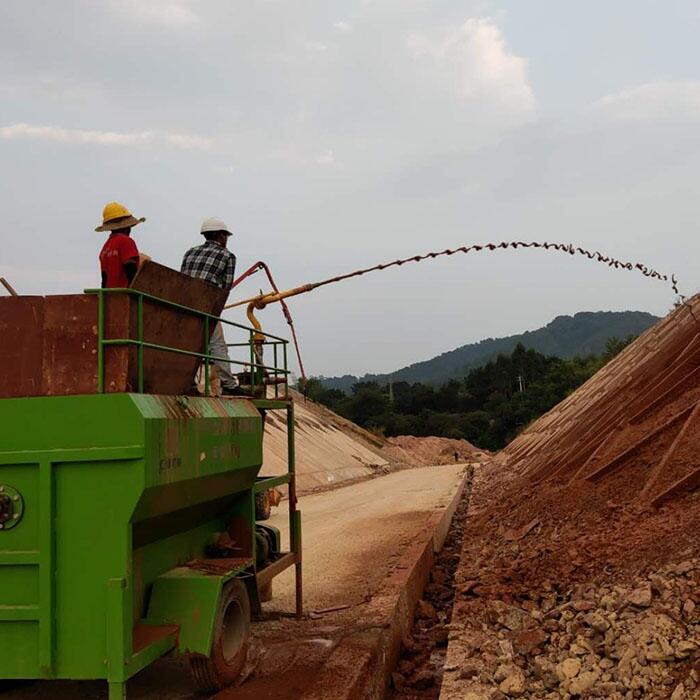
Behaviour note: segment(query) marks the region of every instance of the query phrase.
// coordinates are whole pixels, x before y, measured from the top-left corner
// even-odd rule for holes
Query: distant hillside
[[[581,312],[571,316],[559,316],[543,328],[503,338],[482,340],[478,343],[463,346],[428,360],[413,364],[388,374],[367,374],[360,378],[350,375],[339,377],[321,378],[324,385],[329,388],[336,388],[348,392],[354,383],[361,381],[375,381],[381,384],[391,381],[421,382],[426,384],[439,385],[452,378],[462,376],[469,370],[483,365],[500,353],[510,353],[518,343],[544,354],[565,358],[602,353],[608,339],[612,337],[623,339],[631,335],[638,335],[658,321],[658,317],[645,312],[627,311],[623,312]]]

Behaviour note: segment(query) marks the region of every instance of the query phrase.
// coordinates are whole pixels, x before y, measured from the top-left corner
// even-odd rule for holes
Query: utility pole
[[[393,383],[391,380],[389,383],[389,400],[391,405],[395,404],[394,403],[394,398]]]

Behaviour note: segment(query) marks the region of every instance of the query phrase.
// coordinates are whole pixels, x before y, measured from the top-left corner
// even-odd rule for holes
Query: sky
[[[200,242],[199,226],[204,217],[219,216],[229,223],[240,273],[259,259],[268,263],[282,289],[393,259],[466,244],[505,240],[562,241],[678,275],[682,294],[694,294],[699,271],[700,131],[700,8],[694,0],[589,0],[585,2],[466,0],[246,0],[4,0],[0,5],[0,208],[2,212],[0,272],[23,294],[77,293],[99,283],[97,257],[105,235],[93,232],[105,203],[117,199],[147,221],[132,232],[141,250],[163,264],[178,267],[185,249]],[[467,343],[541,327],[558,315],[597,310],[644,310],[664,315],[675,299],[666,284],[557,252],[517,251],[454,257],[405,266],[325,288],[289,301],[308,374],[323,375],[390,371]],[[259,315],[266,329],[288,335],[278,308],[269,307]],[[232,301],[264,289],[263,277],[255,277],[232,292]]]

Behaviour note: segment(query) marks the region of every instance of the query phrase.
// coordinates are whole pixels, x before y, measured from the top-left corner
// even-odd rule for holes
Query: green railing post
[[[260,357],[259,353],[260,347],[256,338],[256,332],[253,335],[253,345],[252,343],[253,351],[253,378],[252,382],[253,390],[253,395],[255,395],[257,390],[259,375],[259,369]]]
[[[204,321],[204,352],[205,356],[204,363],[204,378],[205,396],[209,396],[210,388],[210,361],[209,357],[210,351],[210,335],[209,331],[210,325],[210,320],[208,316],[205,316]]]
[[[295,426],[294,403],[290,400],[287,405],[287,435],[289,488],[289,513],[290,547],[295,556],[295,591],[296,613],[297,618],[301,619],[303,612],[302,560],[301,547],[301,516],[297,508],[295,453]]]
[[[275,390],[275,398],[277,399],[279,395],[278,392],[278,384],[277,382],[278,372],[277,368],[278,354],[277,348],[278,344],[275,340],[272,344],[273,346],[273,368],[274,366],[273,374]]]
[[[144,348],[143,344],[144,340],[144,327],[143,304],[143,296],[139,294],[137,300],[137,328],[138,340],[137,355],[138,377],[138,393],[144,393]]]
[[[249,331],[249,357],[250,363],[249,367],[250,377],[251,390],[252,392],[254,382],[253,375],[253,359],[254,355],[253,350],[253,331]]]
[[[98,377],[98,393],[104,393],[104,306],[104,295],[101,289],[98,292],[98,328],[97,351]]]
[[[285,383],[285,396],[289,396],[289,385],[288,362],[287,349],[288,341],[283,341],[283,358],[284,366],[283,364]]]

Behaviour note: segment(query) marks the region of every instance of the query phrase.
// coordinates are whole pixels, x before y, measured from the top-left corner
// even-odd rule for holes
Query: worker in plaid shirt
[[[223,220],[216,218],[210,218],[203,221],[200,232],[206,239],[204,244],[189,249],[184,255],[181,267],[181,272],[196,278],[202,279],[223,289],[230,290],[234,280],[236,257],[227,247],[230,231]],[[237,394],[238,380],[231,374],[229,361],[215,360],[214,364],[217,368],[224,394]],[[211,338],[209,351],[211,355],[230,359],[221,323],[217,323]]]

